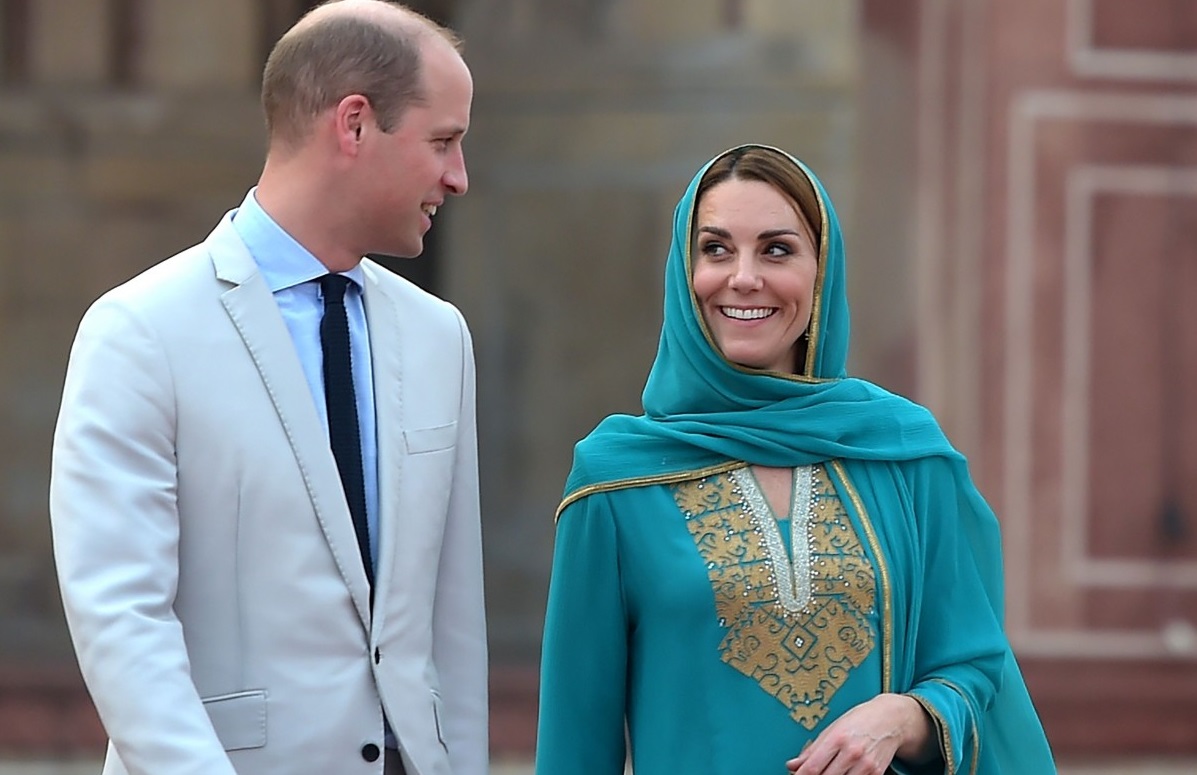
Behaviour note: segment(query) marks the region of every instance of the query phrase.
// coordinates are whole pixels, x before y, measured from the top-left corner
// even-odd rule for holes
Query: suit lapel
[[[387,601],[391,586],[385,581],[394,577],[400,508],[399,498],[403,459],[401,448],[403,423],[402,410],[402,327],[395,299],[378,283],[375,274],[379,270],[368,262],[364,262],[364,299],[370,343],[378,449],[378,506],[379,554],[376,572],[374,611],[380,613],[388,610]]]
[[[330,446],[289,333],[271,293],[252,258],[226,217],[207,240],[218,279],[233,285],[220,298],[254,362],[284,428],[302,475],[318,521],[366,629],[370,627],[369,587],[361,561],[352,522]]]

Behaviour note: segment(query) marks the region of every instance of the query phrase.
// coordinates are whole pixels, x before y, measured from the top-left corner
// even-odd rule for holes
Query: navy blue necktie
[[[359,422],[354,388],[348,319],[343,299],[350,279],[334,273],[320,277],[324,306],[320,330],[323,355],[323,372],[330,441],[351,515],[364,568],[372,590],[374,581],[369,539]]]

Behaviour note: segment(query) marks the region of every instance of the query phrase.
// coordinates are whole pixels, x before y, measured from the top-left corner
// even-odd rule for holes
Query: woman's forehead
[[[696,232],[704,226],[716,225],[723,228],[744,227],[777,228],[783,226],[800,229],[806,238],[813,243],[815,230],[803,213],[799,204],[785,192],[771,183],[755,179],[731,178],[712,186],[699,201],[695,217]]]

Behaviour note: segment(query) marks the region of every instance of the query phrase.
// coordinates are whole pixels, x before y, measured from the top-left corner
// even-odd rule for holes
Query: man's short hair
[[[378,1],[399,11],[393,23],[366,14],[332,13],[306,24],[302,20],[282,36],[269,55],[263,73],[262,98],[269,141],[295,146],[304,140],[317,116],[351,94],[360,94],[369,101],[381,130],[391,132],[407,107],[425,100],[421,71],[421,45],[428,35],[439,35],[460,51],[460,40],[451,31],[400,4]]]

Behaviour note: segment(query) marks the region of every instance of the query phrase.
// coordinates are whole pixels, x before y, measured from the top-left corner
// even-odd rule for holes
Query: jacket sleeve
[[[582,772],[598,775],[622,775],[625,762],[625,698],[627,679],[627,623],[620,576],[616,529],[604,495],[593,495],[572,503],[561,513],[557,528],[542,650],[536,765],[536,775],[573,775]]]
[[[463,319],[458,315],[462,339],[462,390],[453,478],[438,573],[433,622],[433,658],[436,664],[444,712],[437,717],[453,770],[458,775],[486,775],[488,764],[488,691],[487,648],[482,569],[483,565],[479,499],[475,372],[471,339]]]
[[[174,394],[166,352],[151,330],[110,297],[104,297],[85,314],[73,345],[53,444],[50,507],[55,557],[66,617],[84,679],[118,756],[131,775],[234,775],[233,768],[215,732],[191,678],[183,631],[173,609],[178,579],[179,522],[176,495]]]

